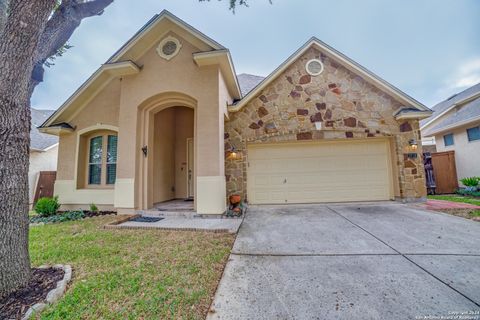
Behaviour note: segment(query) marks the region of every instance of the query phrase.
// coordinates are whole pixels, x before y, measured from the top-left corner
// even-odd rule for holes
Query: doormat
[[[157,222],[164,219],[165,218],[159,217],[154,217],[138,216],[140,217],[136,217],[128,221],[134,222],[138,222],[151,223]]]

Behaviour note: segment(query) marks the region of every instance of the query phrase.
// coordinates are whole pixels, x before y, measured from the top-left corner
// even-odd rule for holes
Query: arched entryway
[[[175,199],[195,199],[196,172],[195,157],[196,153],[195,116],[196,101],[190,97],[179,93],[165,93],[150,99],[138,109],[141,114],[139,126],[140,132],[140,144],[142,151],[138,175],[139,186],[138,193],[139,207],[144,210],[149,209],[159,203]]]
[[[153,144],[151,149],[153,160],[153,205],[170,200],[194,198],[194,166],[193,162],[194,158],[193,142],[194,132],[194,112],[191,108],[180,106],[166,108],[158,112],[154,116],[154,123]]]

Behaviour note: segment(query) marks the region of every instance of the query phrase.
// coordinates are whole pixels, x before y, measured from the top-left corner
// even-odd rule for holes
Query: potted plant
[[[472,192],[473,192],[477,191],[479,183],[480,183],[480,177],[468,177],[460,179],[460,182],[465,186],[465,190]]]

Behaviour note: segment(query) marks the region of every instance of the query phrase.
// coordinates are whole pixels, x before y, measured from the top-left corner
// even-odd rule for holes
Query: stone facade
[[[333,139],[357,139],[389,137],[392,147],[392,159],[396,198],[408,201],[424,198],[426,194],[423,164],[422,165],[419,125],[418,120],[396,121],[393,114],[402,107],[401,103],[312,47],[288,67],[286,71],[275,79],[258,95],[239,111],[230,114],[230,120],[225,122],[225,149],[226,153],[233,149],[240,155],[234,159],[226,158],[227,195],[239,194],[248,200],[247,189],[247,144],[304,140]],[[319,76],[310,76],[305,69],[306,62],[314,58],[321,59],[325,69]],[[408,142],[414,138],[419,144],[417,150],[413,151]],[[322,130],[316,130],[315,122],[322,122]],[[416,158],[410,154],[415,152]]]

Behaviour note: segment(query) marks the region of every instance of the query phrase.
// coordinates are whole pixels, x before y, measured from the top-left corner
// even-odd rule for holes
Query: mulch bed
[[[64,270],[55,268],[38,269],[34,268],[32,271],[32,276],[30,282],[24,287],[14,292],[0,300],[0,319],[21,319],[23,315],[27,312],[29,308],[37,303],[44,302],[47,296],[48,292],[56,288],[57,282],[63,279],[64,275]]]

